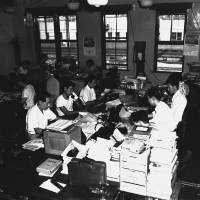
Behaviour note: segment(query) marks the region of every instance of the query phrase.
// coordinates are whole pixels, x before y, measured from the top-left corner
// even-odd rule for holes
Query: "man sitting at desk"
[[[56,102],[56,106],[58,115],[64,117],[62,116],[78,115],[78,111],[74,111],[73,108],[75,102],[77,106],[77,107],[81,108],[82,107],[79,102],[78,100],[78,96],[73,92],[74,83],[70,81],[66,81],[64,84],[63,82],[62,93],[57,99]]]
[[[168,131],[172,131],[175,129],[175,125],[174,121],[172,117],[172,113],[168,105],[159,99],[161,99],[161,94],[158,88],[154,87],[150,89],[149,89],[147,93],[147,97],[150,104],[150,105],[155,107],[155,110],[148,116],[152,119],[149,120],[149,124],[145,124],[148,125],[149,125],[159,130]],[[142,123],[141,125],[146,125]]]
[[[96,80],[93,76],[89,76],[86,82],[86,86],[83,88],[82,89],[80,93],[80,98],[85,106],[86,106],[87,109],[91,109],[94,110],[92,109],[93,107],[95,111],[95,107],[98,111],[98,108],[105,106],[104,100],[104,96],[101,96],[101,97],[97,99],[96,96],[95,89],[94,89],[96,85]]]
[[[49,109],[50,103],[50,99],[48,94],[46,93],[40,93],[39,95],[38,93],[36,104],[30,109],[29,110],[26,116],[26,129],[30,140],[41,136],[43,132],[43,130],[47,127],[49,119],[51,121],[56,119],[58,117]]]

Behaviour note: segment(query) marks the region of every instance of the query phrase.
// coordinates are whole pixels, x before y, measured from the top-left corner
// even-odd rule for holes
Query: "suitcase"
[[[74,186],[82,186],[95,187],[99,187],[105,185],[106,185],[107,181],[106,164],[105,162],[99,161],[95,161],[91,159],[87,158],[80,159],[76,158],[72,158],[71,163],[70,161],[68,165],[69,181],[69,185]]]

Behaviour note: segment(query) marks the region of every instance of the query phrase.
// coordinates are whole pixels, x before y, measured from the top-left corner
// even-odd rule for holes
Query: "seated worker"
[[[26,117],[26,129],[30,140],[31,139],[37,138],[41,136],[42,136],[43,130],[47,127],[48,123],[48,121],[56,120],[57,118],[57,116],[49,109],[50,103],[50,99],[48,94],[46,93],[41,93],[37,95],[37,99],[36,103],[32,108],[28,110]]]
[[[47,92],[50,96],[52,105],[60,94],[60,83],[55,77],[52,72],[52,66],[46,65],[45,69],[46,79],[46,90]]]
[[[176,125],[177,126],[180,121],[182,121],[183,112],[184,112],[187,102],[187,100],[185,96],[181,90],[179,90],[179,85],[181,82],[182,78],[180,73],[174,73],[170,75],[167,80],[168,88],[169,93],[172,95],[171,109],[173,118]]]
[[[56,103],[56,107],[58,115],[63,117],[64,116],[78,116],[78,111],[73,111],[75,110],[73,108],[75,103],[77,107],[81,109],[83,107],[80,103],[78,97],[73,91],[74,83],[70,81],[66,81],[68,82],[64,82],[62,88],[62,94],[57,98]]]
[[[147,97],[149,102],[151,106],[155,107],[155,109],[150,115],[149,113],[149,117],[152,117],[147,125],[149,125],[159,130],[168,131],[172,131],[175,129],[174,120],[173,120],[171,111],[168,105],[162,101],[159,99],[161,99],[161,95],[158,88],[154,87],[150,89],[149,89],[147,93]],[[145,125],[145,124],[142,123],[141,125]]]
[[[86,106],[87,109],[93,109],[90,107],[97,107],[95,108],[103,106],[105,107],[105,103],[103,102],[104,100],[104,96],[101,96],[101,97],[97,99],[96,96],[95,89],[94,89],[96,85],[96,80],[93,76],[89,76],[86,82],[86,86],[82,88],[81,92],[80,93],[80,98],[85,106]]]
[[[36,93],[34,88],[32,84],[28,83],[27,77],[25,75],[21,75],[19,76],[18,77],[18,81],[17,79],[18,86],[22,88],[22,103],[25,109],[27,109],[27,110],[33,107],[35,103],[35,99]]]

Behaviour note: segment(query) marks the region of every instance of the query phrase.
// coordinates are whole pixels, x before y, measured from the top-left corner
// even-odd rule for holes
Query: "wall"
[[[80,11],[78,15],[78,42],[80,66],[82,67],[86,66],[85,65],[86,60],[91,59],[95,62],[97,66],[101,66],[102,49],[101,42],[101,16],[100,12],[92,12]],[[91,57],[92,56],[85,56],[83,52],[83,41],[85,36],[91,37],[95,39],[96,45],[96,55]]]
[[[11,69],[14,64],[14,56],[12,40],[14,36],[13,26],[13,21],[12,15],[6,14],[4,12],[0,12],[0,74],[3,75],[8,74],[11,70]]]
[[[19,3],[15,13],[13,16],[7,15],[0,13],[0,27],[2,27],[0,30],[0,57],[1,61],[0,74],[4,74],[8,73],[13,69],[14,65],[14,61],[13,48],[11,44],[12,38],[17,35],[20,39],[21,43],[20,45],[21,49],[21,60],[27,59],[33,62],[36,62],[35,48],[33,31],[32,28],[28,28],[24,29],[24,20],[23,22],[24,7],[35,7],[58,6],[62,6],[66,4],[66,0],[27,0],[25,5],[23,5],[21,0],[17,0]],[[154,65],[154,49],[155,27],[155,11],[146,9],[142,9],[138,7],[136,0],[109,0],[109,5],[124,4],[130,4],[135,5],[131,11],[129,11],[129,30],[128,49],[129,47],[128,64],[128,71],[121,72],[121,79],[125,75],[129,74],[135,76],[135,64],[133,61],[133,55],[134,41],[146,41],[146,64],[145,68],[148,79],[154,84],[163,83],[168,76],[167,73],[153,73]],[[87,59],[92,58],[98,66],[102,65],[101,60],[102,56],[101,35],[101,17],[100,12],[94,12],[78,11],[78,25],[79,33],[78,37],[79,45],[79,52],[80,66],[84,66]],[[96,42],[96,56],[92,57],[84,56],[83,51],[83,40],[84,36],[91,36],[95,38]],[[157,2],[161,3],[172,2],[171,0],[155,0],[156,4]],[[187,67],[185,67],[184,71],[188,71]],[[181,2],[183,1],[177,0],[175,2]],[[188,0],[183,2],[190,2]]]

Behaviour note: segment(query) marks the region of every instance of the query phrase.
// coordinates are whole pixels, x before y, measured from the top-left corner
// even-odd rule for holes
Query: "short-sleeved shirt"
[[[26,117],[26,129],[29,134],[36,134],[34,129],[37,128],[45,129],[47,127],[49,119],[50,121],[56,119],[56,115],[48,108],[48,109],[43,111],[43,113],[39,108],[37,104],[32,107],[32,108],[28,110]]]
[[[57,98],[56,103],[57,112],[59,116],[64,116],[64,114],[61,110],[60,107],[64,107],[69,111],[73,111],[73,102],[78,98],[76,94],[74,92],[73,95],[75,97],[73,97],[70,95],[68,99],[66,99],[62,96],[64,95],[61,95]]]
[[[80,94],[80,98],[84,104],[89,101],[93,101],[96,100],[96,94],[94,88],[90,88],[87,84],[81,91]]]
[[[36,94],[35,91],[34,87],[30,84],[29,84],[23,89],[22,94],[22,98],[26,98],[26,103],[24,107],[26,108],[24,109],[29,109],[34,106],[34,99]]]

